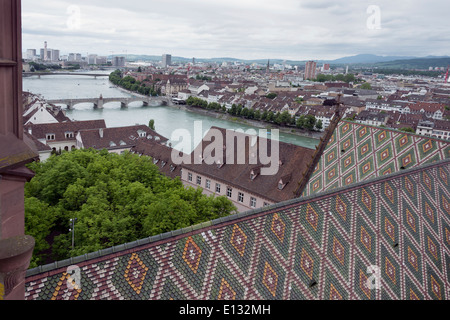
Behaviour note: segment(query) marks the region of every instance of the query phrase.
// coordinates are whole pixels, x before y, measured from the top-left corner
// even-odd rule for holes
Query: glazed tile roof
[[[450,158],[450,146],[449,141],[440,140],[377,127],[369,126],[345,121],[341,121],[330,140],[307,186],[303,192],[303,196],[310,195],[345,186],[377,177],[394,173],[402,170],[420,166],[428,163]]]
[[[271,207],[224,218],[196,226],[35,269],[28,272],[26,280],[26,300],[88,300],[92,299],[157,300],[265,300],[394,299],[449,299],[450,279],[450,159],[420,166],[309,197],[293,200]],[[380,268],[380,290],[369,289],[367,283],[372,277],[369,266]],[[72,279],[67,272],[69,266],[79,266],[80,274]]]

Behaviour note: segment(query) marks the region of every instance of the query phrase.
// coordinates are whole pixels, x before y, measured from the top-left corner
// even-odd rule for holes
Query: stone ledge
[[[34,238],[27,236],[19,236],[0,240],[0,282],[4,291],[4,300],[24,300],[24,289],[23,291],[26,271],[30,263],[35,244]]]

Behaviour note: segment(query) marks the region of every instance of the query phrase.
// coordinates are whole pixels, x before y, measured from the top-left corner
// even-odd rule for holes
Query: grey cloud
[[[88,48],[104,54],[114,50],[145,54],[160,54],[170,49],[174,55],[197,56],[207,54],[211,57],[232,54],[239,58],[256,58],[315,59],[362,53],[371,53],[391,55],[402,55],[409,49],[408,55],[418,55],[449,51],[447,31],[449,26],[446,14],[446,1],[436,0],[429,3],[417,0],[403,1],[376,0],[381,10],[381,30],[368,30],[366,24],[368,16],[366,9],[373,1],[349,0],[345,1],[293,0],[268,1],[262,0],[209,0],[165,0],[161,1],[117,0],[67,1],[43,0],[37,1],[23,0],[24,47],[40,47],[43,38],[48,37],[53,46],[65,51],[76,51],[77,47]],[[67,8],[71,5],[78,5],[81,9],[83,28],[72,31],[66,30]],[[71,37],[77,41],[70,41]]]

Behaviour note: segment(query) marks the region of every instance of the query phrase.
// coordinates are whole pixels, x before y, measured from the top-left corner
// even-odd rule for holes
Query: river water
[[[189,153],[201,140],[195,125],[200,126],[204,134],[213,126],[234,130],[241,129],[247,132],[252,129],[259,133],[261,129],[244,124],[229,121],[178,109],[177,107],[168,107],[155,105],[145,106],[138,102],[132,104],[127,108],[121,108],[120,103],[113,103],[104,104],[104,109],[94,109],[92,104],[78,104],[71,110],[66,111],[67,116],[73,120],[93,120],[104,119],[108,127],[114,127],[129,126],[137,124],[148,124],[152,118],[155,122],[156,131],[169,139],[174,147]],[[101,95],[105,98],[132,97],[133,95],[116,88],[109,82],[108,77],[101,77],[97,78],[84,76],[56,76],[50,75],[39,78],[36,76],[23,78],[23,90],[40,95],[47,100],[58,99],[96,98]],[[320,140],[284,133],[280,133],[279,137],[280,141],[314,149]],[[190,143],[185,140],[181,147],[178,140],[173,140],[174,134],[180,132],[177,130],[183,130],[190,133]]]

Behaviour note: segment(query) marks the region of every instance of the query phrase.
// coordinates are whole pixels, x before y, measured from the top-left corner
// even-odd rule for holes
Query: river
[[[104,109],[94,109],[92,104],[78,104],[71,110],[66,110],[66,115],[73,120],[93,120],[104,119],[108,127],[114,127],[129,126],[137,124],[148,124],[152,118],[155,122],[156,131],[170,140],[175,148],[179,141],[172,141],[173,134],[180,129],[190,133],[191,137],[191,143],[183,144],[182,149],[186,152],[193,149],[202,138],[195,135],[196,129],[194,124],[200,125],[204,134],[213,126],[234,130],[241,129],[247,132],[250,128],[260,132],[260,128],[249,125],[216,118],[179,109],[180,108],[154,105],[144,106],[140,102],[132,103],[129,108],[121,108],[120,103],[109,103],[104,105]],[[132,97],[133,95],[114,87],[109,81],[107,77],[65,76],[50,75],[39,78],[36,76],[23,78],[23,90],[40,95],[47,100],[60,99],[95,98],[101,95],[105,98]],[[280,141],[314,149],[320,140],[284,133],[280,133],[279,137]]]

